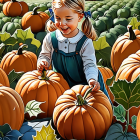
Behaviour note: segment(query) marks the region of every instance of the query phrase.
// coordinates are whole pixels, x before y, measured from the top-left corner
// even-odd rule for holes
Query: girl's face
[[[55,8],[54,10],[55,24],[55,26],[62,32],[63,36],[64,36],[68,38],[75,36],[78,32],[78,27],[77,29],[78,23],[79,22],[82,20],[84,14],[80,14],[76,13],[72,10],[66,7],[67,6],[63,6],[59,8]]]

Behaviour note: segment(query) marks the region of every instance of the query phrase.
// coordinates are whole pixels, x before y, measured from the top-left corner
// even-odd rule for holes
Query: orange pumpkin
[[[36,117],[40,118],[51,117],[53,113],[53,111],[55,104],[56,101],[59,96],[62,95],[65,90],[69,89],[69,85],[68,84],[61,74],[57,73],[52,70],[43,71],[42,74],[37,71],[39,70],[36,70],[28,72],[24,73],[17,83],[15,90],[19,93],[23,100],[25,106],[29,101],[34,100],[41,102],[46,102],[40,105],[41,110],[45,112],[46,113],[41,113]],[[27,119],[31,119],[28,114],[24,114]]]
[[[12,1],[10,0],[0,0],[0,3],[4,4],[5,3],[8,1]]]
[[[13,0],[9,1],[8,0],[5,4],[4,2],[3,9],[3,13],[7,16],[14,17],[18,16],[22,16],[27,12],[28,12],[29,9],[27,3],[23,1],[17,2],[19,1]]]
[[[37,10],[41,7],[36,7],[32,10],[34,11],[30,11],[25,14],[24,15],[22,18],[21,22],[22,28],[22,29],[26,30],[25,29],[31,26],[31,31],[35,33],[37,32],[44,31],[45,31],[45,22],[49,19],[49,15],[47,13],[43,12],[39,11],[41,12],[37,12]]]
[[[0,125],[5,125],[3,124],[8,123],[11,127],[13,129],[19,130],[23,123],[24,119],[24,105],[22,99],[18,93],[16,91],[9,87],[1,86],[0,87]]]
[[[24,44],[20,46],[18,50],[14,50],[5,54],[1,61],[0,66],[6,73],[8,75],[10,71],[12,71],[14,68],[15,72],[19,72],[21,71],[25,72],[30,71],[37,69],[37,56],[32,52],[25,50],[24,51],[22,50],[23,48],[24,47],[28,45]]]
[[[132,26],[130,25],[128,25],[128,32],[126,33],[122,36],[118,37],[118,38],[114,44],[111,51],[111,65],[114,72],[118,72],[117,71],[119,68],[123,60],[129,56],[129,55],[137,52],[140,48],[140,30],[137,29],[133,30],[132,31]]]
[[[139,140],[140,138],[140,109],[137,116],[136,127],[136,133]]]
[[[139,50],[135,53],[130,55],[125,59],[123,61],[120,67],[117,72],[115,77],[115,81],[119,80],[117,79],[123,80],[125,79],[130,82],[133,82],[137,77],[140,73],[140,50]]]
[[[90,89],[88,85],[77,85],[75,86],[74,86],[70,89],[65,91],[57,100],[55,106],[53,114],[53,122],[59,133],[64,139],[80,139],[89,140],[100,139],[104,134],[105,136],[112,122],[113,112],[110,102],[107,97],[101,90],[97,91],[90,92]]]
[[[10,85],[8,77],[4,70],[1,68],[0,69],[0,84],[2,84],[4,86],[10,87]]]
[[[112,102],[113,104],[114,102],[114,96],[112,92],[110,91],[109,87],[106,83],[107,79],[111,78],[113,76],[113,72],[107,67],[104,67],[98,66],[98,68],[102,74],[105,86],[107,90],[109,95]],[[110,84],[110,86],[111,86],[111,85]]]

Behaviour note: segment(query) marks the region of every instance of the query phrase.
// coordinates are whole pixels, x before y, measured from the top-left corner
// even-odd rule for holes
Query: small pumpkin
[[[0,87],[0,125],[5,125],[3,124],[8,123],[11,127],[13,129],[19,130],[22,125],[22,124],[24,120],[24,104],[21,97],[20,96],[15,90],[9,87],[1,86]]]
[[[69,89],[69,85],[68,84],[61,74],[58,73],[53,71],[54,70],[43,70],[42,74],[37,71],[39,70],[36,70],[28,72],[24,73],[17,83],[15,89],[19,94],[22,97],[25,107],[27,103],[32,100],[35,100],[39,102],[46,102],[42,104],[41,103],[40,108],[43,112],[44,110],[44,113],[41,113],[36,117],[42,119],[40,118],[52,117],[54,106],[55,108],[55,103],[57,99],[60,95],[62,95],[65,90]],[[29,120],[34,119],[34,117],[30,118],[28,114],[26,112],[25,117]]]
[[[4,70],[1,68],[0,69],[0,84],[4,86],[10,87],[10,85],[8,77]]]
[[[123,60],[129,56],[129,55],[137,52],[140,48],[140,39],[139,34],[140,36],[140,30],[137,29],[133,30],[132,31],[132,27],[133,26],[129,25],[127,26],[128,32],[127,32],[123,35],[119,37],[118,38],[115,42],[112,48],[111,53],[111,65],[114,72],[118,72],[117,71],[119,68]]]
[[[133,82],[137,77],[140,73],[140,50],[139,50],[135,53],[130,55],[125,59],[123,61],[117,72],[115,77],[115,81],[119,80],[117,79],[123,80],[125,79],[130,82]]]
[[[18,16],[22,16],[27,12],[28,12],[29,9],[27,3],[23,1],[19,1],[21,2],[14,0],[10,0],[12,1],[6,1],[8,2],[4,3],[3,8],[3,13],[7,16],[14,17]]]
[[[0,69],[1,67],[5,72],[8,75],[10,71],[12,71],[14,68],[15,72],[19,72],[21,71],[25,72],[30,71],[37,69],[37,56],[32,52],[25,50],[21,50],[25,47],[28,47],[26,46],[28,45],[24,44],[20,46],[18,50],[14,50],[5,54],[1,61],[0,65]]]
[[[107,90],[109,95],[112,102],[113,104],[114,102],[114,96],[112,92],[110,91],[109,87],[106,83],[107,79],[111,78],[114,74],[113,73],[108,67],[104,67],[98,66],[98,68],[102,74],[105,86]],[[111,86],[111,85],[110,84],[110,86]]]
[[[21,22],[22,28],[22,29],[26,30],[25,29],[31,26],[31,31],[34,33],[42,31],[45,31],[45,22],[49,19],[49,15],[46,13],[41,11],[39,12],[36,11],[41,7],[36,7],[32,10],[34,11],[30,11],[25,14],[24,15],[22,18]]]
[[[90,140],[99,139],[104,135],[105,135],[109,128],[112,122],[113,112],[110,102],[107,97],[101,90],[97,91],[92,91],[91,93],[91,88],[87,85],[76,85],[69,89],[67,90],[57,99],[53,113],[53,122],[59,133],[64,139],[79,139]]]

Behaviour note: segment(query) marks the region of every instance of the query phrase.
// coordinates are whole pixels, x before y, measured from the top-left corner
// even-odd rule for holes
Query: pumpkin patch
[[[140,103],[139,99],[140,95],[139,89],[140,79],[139,71],[140,49],[140,9],[140,0],[111,0],[85,1],[85,7],[84,11],[91,11],[91,16],[90,21],[96,31],[98,38],[92,42],[95,49],[96,60],[98,68],[102,74],[105,86],[113,104],[112,107],[106,95],[101,91],[91,91],[91,88],[87,85],[76,85],[71,88],[61,74],[53,71],[51,64],[48,70],[43,70],[42,73],[38,72],[37,67],[37,62],[43,41],[48,32],[56,29],[53,22],[49,18],[53,15],[49,12],[49,8],[52,8],[51,1],[23,0],[25,1],[11,0],[0,0],[0,113],[0,139],[10,138],[15,140],[19,135],[21,140],[43,140],[46,138],[55,140],[56,139],[64,140],[68,139],[87,140],[110,140],[122,138],[122,140],[129,139],[136,140],[140,139],[139,129],[140,123],[139,119],[140,113],[139,114]],[[85,18],[83,18],[81,22],[79,22],[78,27],[81,31],[81,25]],[[53,26],[48,27],[49,23]],[[6,127],[8,131],[4,131]]]

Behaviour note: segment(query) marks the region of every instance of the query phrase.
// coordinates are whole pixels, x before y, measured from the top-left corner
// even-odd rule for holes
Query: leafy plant
[[[116,107],[113,107],[114,112],[114,116],[115,116],[117,121],[119,121],[123,123],[126,122],[126,124],[124,132],[123,133],[123,129],[121,125],[117,123],[112,125],[109,129],[106,136],[105,140],[111,140],[119,138],[117,137],[128,138],[128,136],[130,140],[138,140],[137,136],[131,132],[127,133],[128,127],[130,125],[133,127],[131,128],[136,129],[136,124],[137,116],[134,115],[130,118],[132,119],[132,123],[130,124],[129,121],[129,109],[134,106],[137,107],[140,105],[140,87],[139,89],[140,83],[140,76],[138,76],[133,82],[129,82],[125,80],[120,80],[114,81],[113,85],[109,87],[111,91],[114,95],[115,97],[115,101],[119,103],[120,104]],[[128,119],[125,119],[126,118]]]
[[[15,87],[17,83],[20,78],[24,73],[25,72],[15,72],[14,68],[8,75],[8,78],[10,83],[10,87],[14,89],[15,89]]]
[[[130,22],[130,23],[128,24],[133,26],[132,29],[134,30],[135,29],[139,29],[140,23],[139,21],[138,23],[137,17],[133,17]]]
[[[22,134],[17,130],[12,130],[9,124],[5,123],[7,124],[3,124],[5,125],[0,126],[0,140],[18,140],[21,136],[22,138]]]
[[[54,130],[51,126],[51,120],[49,124],[47,127],[43,125],[41,131],[39,132],[40,131],[35,132],[37,133],[36,136],[33,136],[33,140],[57,140],[56,137],[55,131]]]
[[[108,43],[107,44],[106,38],[104,35],[102,38],[101,36],[98,40],[94,41],[93,40],[93,45],[95,49],[95,53],[97,61],[97,64],[101,66],[111,67],[110,60],[111,48]]]
[[[39,105],[45,102],[39,102],[35,100],[32,100],[28,102],[25,108],[25,113],[29,113],[29,115],[30,117],[35,116],[37,117],[38,114],[43,112],[40,108],[39,106],[41,106]]]

